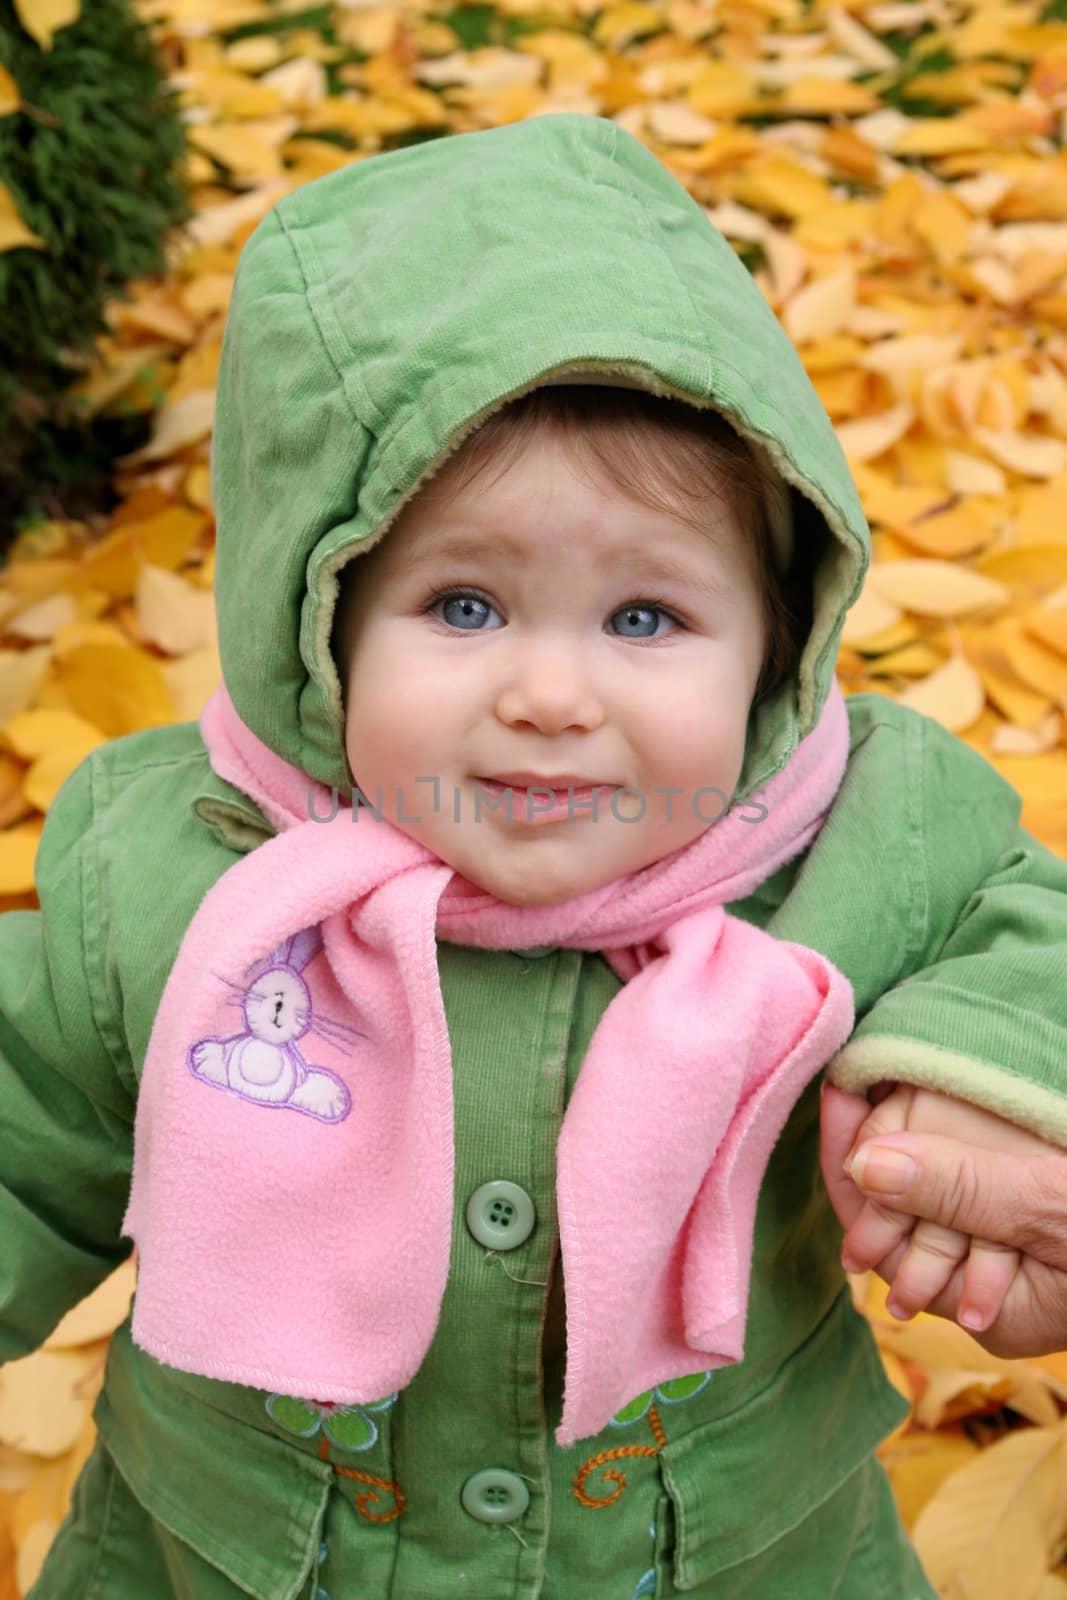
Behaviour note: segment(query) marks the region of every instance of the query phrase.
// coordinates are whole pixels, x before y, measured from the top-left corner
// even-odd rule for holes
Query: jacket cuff
[[[876,1033],[865,1036],[855,1035],[829,1060],[825,1080],[845,1093],[863,1094],[875,1083],[886,1081],[909,1084],[952,1096],[1005,1119],[1062,1148],[1067,1148],[1067,1097],[1032,1078],[1024,1078],[997,1063],[901,1035]],[[1015,1021],[1016,1031],[1021,1021],[1030,1027],[1038,1020],[1029,1014]],[[974,1005],[975,996],[967,996],[969,1004]]]

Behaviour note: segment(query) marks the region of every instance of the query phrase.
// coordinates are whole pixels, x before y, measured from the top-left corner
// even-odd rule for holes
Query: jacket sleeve
[[[917,957],[903,978],[874,1001],[828,1066],[827,1081],[858,1095],[880,1080],[908,1083],[954,1096],[1026,1128],[1054,1144],[1067,1148],[1067,863],[1020,826],[1021,796],[986,759],[931,719],[923,717],[922,826],[914,847],[926,858]]]
[[[19,1358],[39,1347],[66,1313],[131,1253],[132,1242],[119,1236],[132,1166],[133,1074],[119,1071],[124,1036],[116,1025],[101,1027],[107,1011],[103,966],[108,921],[100,905],[95,867],[96,830],[92,802],[96,752],[79,765],[58,792],[46,818],[35,864],[35,884],[41,909],[8,911],[0,919],[0,1363]]]

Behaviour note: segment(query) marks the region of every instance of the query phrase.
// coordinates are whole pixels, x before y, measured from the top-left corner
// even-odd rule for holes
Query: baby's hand
[[[852,1272],[878,1267],[909,1235],[911,1241],[893,1275],[888,1310],[904,1319],[927,1307],[944,1290],[958,1267],[965,1262],[963,1289],[960,1298],[960,1320],[966,1324],[968,1308],[982,1313],[973,1327],[987,1327],[997,1319],[1021,1264],[1020,1252],[996,1243],[951,1230],[871,1198],[868,1193],[846,1236],[842,1253],[843,1264]],[[856,1133],[844,1165],[846,1174],[859,1145],[882,1134],[907,1131],[937,1133],[979,1150],[1049,1154],[1049,1144],[1014,1124],[948,1095],[909,1086],[890,1086]],[[873,1166],[869,1162],[863,1176],[869,1190]]]

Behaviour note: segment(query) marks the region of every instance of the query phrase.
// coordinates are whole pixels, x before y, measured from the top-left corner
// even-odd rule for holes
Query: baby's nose
[[[506,678],[497,700],[497,715],[510,725],[528,725],[547,735],[556,735],[571,727],[590,731],[602,725],[605,714],[601,696],[593,684],[581,651],[556,644],[522,650]]]

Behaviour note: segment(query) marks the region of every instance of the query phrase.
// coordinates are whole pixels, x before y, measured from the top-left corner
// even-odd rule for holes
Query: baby
[[[422,1600],[442,1593],[575,1600],[690,1594],[716,1600],[936,1597],[901,1524],[876,1446],[910,1410],[888,1380],[838,1260],[842,1155],[820,1142],[820,1081],[891,1102],[908,1124],[999,1149],[1067,1141],[1062,1089],[1067,999],[1049,978],[1067,943],[1067,867],[1018,826],[1019,795],[941,726],[875,694],[842,695],[833,673],[840,631],[870,558],[869,533],[833,429],[786,337],[734,253],[657,159],[609,120],[559,114],[362,160],[278,203],[242,251],[224,343],[213,454],[222,685],[197,726],[151,730],[94,751],[57,796],[39,850],[40,911],[3,918],[6,1285],[2,1356],[25,1354],[135,1240],[139,1282],[132,1317],[112,1339],[94,1447],[32,1600],[239,1600]],[[1000,1304],[1019,1262],[990,1275],[963,1239],[932,1268],[922,1223],[898,1272],[930,1302],[950,1279]],[[879,1263],[909,1235],[912,1219],[871,1212],[852,1240]]]
[[[470,880],[513,904],[544,904],[573,897],[680,850],[709,826],[696,797],[711,782],[724,807],[740,776],[749,716],[795,668],[803,595],[782,576],[790,534],[771,540],[781,489],[770,465],[718,418],[701,418],[670,400],[647,405],[606,392],[558,399],[543,387],[489,420],[401,512],[387,541],[346,569],[337,612],[339,670],[346,688],[345,749],[362,794],[393,797],[389,818]],[[1019,1253],[921,1222],[893,1279],[911,1312],[930,1304],[961,1268],[967,1325],[976,1329],[994,1322],[1019,1271]],[[1050,1147],[1036,1136],[932,1092],[901,1088],[885,1104],[877,1125],[969,1136],[981,1147],[1041,1154]],[[908,1236],[914,1222],[869,1201],[848,1240],[849,1269],[878,1265]],[[404,817],[403,797],[428,800],[414,776],[420,767],[435,775],[435,801],[426,817]],[[635,604],[610,610],[629,584]]]

